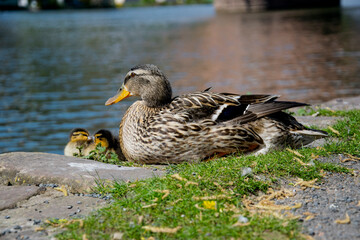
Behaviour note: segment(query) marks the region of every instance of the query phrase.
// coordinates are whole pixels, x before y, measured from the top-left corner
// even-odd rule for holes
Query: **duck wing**
[[[217,122],[222,122],[231,120],[245,115],[250,105],[271,102],[279,97],[276,95],[241,95],[229,93],[213,93],[208,91],[208,89],[202,92],[196,92],[179,96],[173,99],[170,105],[165,109],[173,114],[185,115],[192,121],[198,121],[208,119]]]
[[[263,117],[272,115],[275,116],[274,114],[279,113],[277,118],[280,120],[282,119],[291,119],[289,118],[284,116],[290,116],[290,115],[286,113],[280,114],[282,110],[290,109],[291,108],[304,106],[308,106],[309,105],[305,103],[286,101],[271,101],[269,102],[260,103],[254,104],[250,104],[244,114],[239,116],[235,118],[229,119],[225,117],[226,115],[226,111],[223,112],[221,117],[225,121],[229,121],[236,122],[240,124],[243,124]],[[291,125],[298,121],[294,120],[296,121],[291,121],[289,120],[287,124],[285,125]],[[231,108],[227,110],[231,110]]]

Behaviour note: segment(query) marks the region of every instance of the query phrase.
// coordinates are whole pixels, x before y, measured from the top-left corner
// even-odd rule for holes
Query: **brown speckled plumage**
[[[143,65],[132,68],[126,76],[124,83],[118,94],[107,101],[106,105],[113,104],[131,95],[140,96],[141,100],[134,103],[126,112],[120,124],[119,137],[122,151],[128,160],[146,164],[163,163],[178,163],[186,161],[192,162],[204,159],[217,154],[227,154],[235,152],[250,153],[264,153],[274,148],[280,148],[286,145],[297,147],[306,144],[301,138],[301,130],[312,134],[311,141],[317,138],[327,136],[324,132],[307,129],[289,115],[280,111],[288,108],[306,105],[301,103],[274,101],[279,96],[269,95],[241,95],[225,93],[213,93],[209,91],[197,92],[176,97],[172,99],[170,83],[155,65]]]

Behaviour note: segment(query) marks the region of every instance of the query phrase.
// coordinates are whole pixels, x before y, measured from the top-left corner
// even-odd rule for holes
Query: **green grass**
[[[321,116],[339,116],[343,119],[332,127],[340,134],[327,130],[331,136],[339,141],[328,141],[323,148],[314,149],[306,148],[297,150],[304,157],[298,157],[305,163],[314,163],[310,165],[303,165],[294,159],[295,155],[287,150],[273,152],[259,157],[235,155],[203,163],[171,165],[166,168],[168,173],[164,176],[130,183],[115,182],[111,185],[99,185],[98,192],[110,194],[114,197],[115,202],[109,206],[98,211],[84,220],[84,225],[80,227],[78,223],[69,224],[66,231],[56,236],[60,239],[111,239],[113,234],[118,232],[123,234],[123,239],[147,239],[151,237],[158,239],[229,239],[233,237],[239,239],[303,239],[298,222],[290,218],[280,218],[270,214],[255,213],[244,207],[243,196],[253,197],[262,192],[266,192],[271,187],[275,186],[279,179],[288,179],[301,178],[305,180],[322,179],[321,171],[326,171],[350,173],[349,169],[336,165],[317,161],[314,156],[329,156],[333,154],[346,153],[356,156],[360,156],[360,131],[358,125],[360,121],[360,111],[344,111],[317,110]],[[181,226],[175,233],[157,233],[143,229],[144,226],[175,228]],[[206,202],[195,197],[215,197],[216,209],[206,208]],[[239,214],[247,217],[250,224],[246,226],[233,226],[237,221]],[[246,175],[241,174],[245,168],[251,168],[251,173]],[[178,174],[183,180],[177,178],[172,174]]]
[[[94,150],[90,151],[89,155],[85,156],[81,154],[82,150],[82,147],[78,148],[79,150],[79,154],[74,154],[75,157],[79,157],[81,158],[93,160],[105,163],[113,164],[121,166],[136,167],[141,167],[142,165],[132,162],[124,161],[120,161],[116,153],[113,152],[108,150],[104,147],[102,147],[99,143]]]

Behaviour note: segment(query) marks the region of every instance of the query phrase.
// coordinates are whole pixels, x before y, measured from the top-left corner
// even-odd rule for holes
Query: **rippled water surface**
[[[107,128],[117,132],[119,122],[124,112],[134,99],[128,100],[109,107],[104,106],[105,101],[115,94],[129,68],[140,63],[152,63],[158,65],[169,77],[176,94],[213,87],[213,91],[225,91],[247,93],[270,93],[282,95],[282,99],[312,102],[322,101],[341,96],[360,95],[360,8],[303,10],[242,14],[216,14],[211,5],[195,6],[132,8],[116,10],[50,11],[32,13],[24,11],[14,12],[0,12],[0,152],[17,151],[36,151],[62,153],[70,130],[75,127],[84,127],[93,132],[101,128]]]

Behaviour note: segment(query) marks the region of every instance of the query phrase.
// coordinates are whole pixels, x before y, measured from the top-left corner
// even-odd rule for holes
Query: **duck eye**
[[[133,71],[130,75],[131,77],[135,77],[136,75]]]

